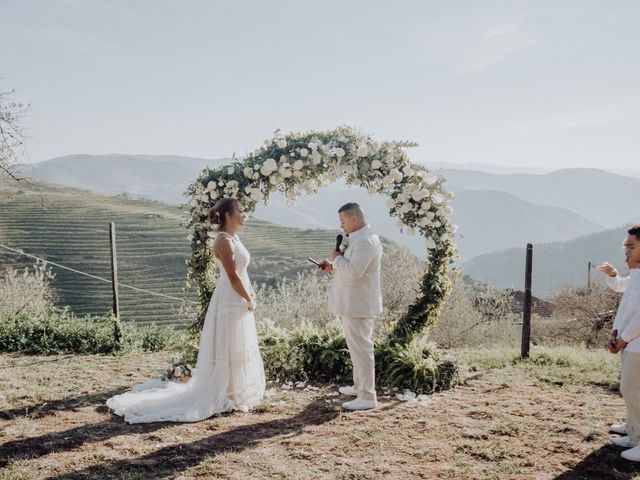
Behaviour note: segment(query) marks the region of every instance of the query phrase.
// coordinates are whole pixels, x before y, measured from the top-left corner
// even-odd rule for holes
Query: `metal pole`
[[[591,274],[592,264],[590,260],[588,263],[587,286],[587,288],[590,289],[591,287]]]
[[[115,225],[112,221],[109,225],[110,239],[111,262],[112,284],[113,301],[112,308],[113,313],[114,317],[119,318],[119,305],[118,282],[118,270],[117,265],[116,246],[115,229]]]
[[[522,332],[521,355],[522,358],[528,358],[529,356],[531,331],[531,321],[532,299],[531,291],[532,279],[532,268],[533,246],[532,244],[527,244],[526,251],[525,280],[524,302]]]

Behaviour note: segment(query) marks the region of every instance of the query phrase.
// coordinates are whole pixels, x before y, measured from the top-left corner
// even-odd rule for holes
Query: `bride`
[[[201,335],[197,363],[192,372],[192,377],[186,384],[154,380],[134,386],[130,391],[107,400],[107,406],[129,423],[142,423],[168,421],[177,422],[192,422],[205,419],[214,414],[234,410],[247,411],[258,404],[264,395],[265,385],[264,369],[259,349],[254,316],[255,303],[247,270],[251,256],[235,233],[243,226],[245,216],[237,199],[223,198],[210,210],[209,219],[219,229],[213,247],[215,261],[220,270],[220,276],[208,307]]]

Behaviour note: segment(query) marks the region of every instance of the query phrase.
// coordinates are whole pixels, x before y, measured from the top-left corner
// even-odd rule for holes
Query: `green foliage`
[[[422,336],[413,338],[409,344],[389,343],[382,344],[376,351],[376,358],[378,382],[381,386],[407,388],[417,393],[430,393],[451,388],[455,385],[458,379],[458,366],[456,362],[447,358],[431,343]]]
[[[122,335],[118,343],[114,337],[114,324],[112,316],[96,317],[77,317],[67,312],[54,312],[37,315],[0,316],[0,352],[20,352],[26,354],[40,354],[44,355],[65,353],[86,354],[108,354],[131,350],[158,351],[170,347],[176,335],[172,328],[153,326],[138,326],[129,323],[122,325]]]
[[[301,380],[340,381],[347,380],[351,374],[351,364],[345,340],[338,322],[334,322],[321,329],[308,326],[302,326],[289,333],[269,325],[262,327],[260,333],[260,346],[267,376],[273,379],[297,381]]]

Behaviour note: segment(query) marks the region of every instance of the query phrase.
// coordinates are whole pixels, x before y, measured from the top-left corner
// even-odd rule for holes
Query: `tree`
[[[25,153],[24,141],[25,139],[21,122],[30,106],[14,101],[12,97],[14,90],[8,91],[0,91],[0,174],[7,175],[17,181],[22,179],[12,170]]]

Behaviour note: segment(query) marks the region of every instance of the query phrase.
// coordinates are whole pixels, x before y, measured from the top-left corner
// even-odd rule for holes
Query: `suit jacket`
[[[340,316],[359,318],[357,317],[369,318],[376,317],[382,313],[382,300],[380,276],[381,265],[382,247],[379,237],[373,233],[369,225],[349,235],[349,243],[343,255],[336,258],[333,262],[333,277],[329,297],[329,311]]]

